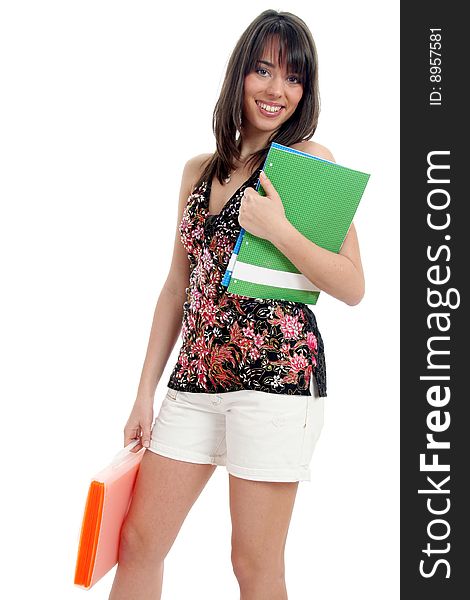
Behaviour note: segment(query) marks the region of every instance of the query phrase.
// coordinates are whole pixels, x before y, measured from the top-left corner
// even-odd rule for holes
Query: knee
[[[121,531],[119,547],[119,556],[118,560],[120,564],[131,564],[134,562],[142,563],[143,560],[150,559],[154,562],[157,558],[163,560],[164,556],[159,552],[159,548],[155,541],[150,540],[149,536],[131,524],[125,522]]]
[[[285,576],[285,567],[283,557],[260,551],[260,553],[249,553],[232,550],[231,559],[234,573],[240,585],[244,585],[248,586],[261,579],[272,582],[277,581],[283,581]]]
[[[119,548],[119,556],[118,560],[120,564],[125,563],[130,563],[136,560],[139,555],[142,556],[142,553],[145,543],[139,532],[134,527],[124,524],[121,530]]]

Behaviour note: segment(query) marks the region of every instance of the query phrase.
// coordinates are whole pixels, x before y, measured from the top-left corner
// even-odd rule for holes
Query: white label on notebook
[[[322,291],[302,274],[292,273],[270,269],[249,264],[242,262],[238,259],[233,270],[232,277],[240,280],[247,281],[257,284],[264,285],[268,285],[281,288],[312,291]]]

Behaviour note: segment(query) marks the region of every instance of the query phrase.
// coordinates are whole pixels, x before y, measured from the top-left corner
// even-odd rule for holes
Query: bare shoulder
[[[335,162],[334,156],[328,148],[316,142],[307,140],[294,144],[291,147],[306,153]]]
[[[213,153],[203,153],[195,156],[189,159],[186,164],[187,165],[191,168],[196,169],[194,170],[200,169],[204,166],[207,160],[212,157]]]
[[[195,156],[189,159],[186,163],[184,169],[184,177],[186,181],[186,184],[189,189],[192,189],[195,184],[198,180],[208,162],[213,155],[213,153],[204,153]]]

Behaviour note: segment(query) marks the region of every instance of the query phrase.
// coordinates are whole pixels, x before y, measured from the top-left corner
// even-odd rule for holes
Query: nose
[[[282,93],[282,74],[277,74],[268,80],[266,92],[275,97],[279,97]]]

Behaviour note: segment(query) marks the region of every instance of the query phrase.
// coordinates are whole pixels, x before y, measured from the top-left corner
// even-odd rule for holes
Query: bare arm
[[[183,310],[184,295],[174,294],[163,286],[158,299],[155,310],[145,358],[138,388],[137,399],[153,402],[156,389],[175,344],[180,334]]]
[[[327,293],[351,306],[359,303],[364,295],[365,286],[356,233],[354,223],[352,223],[339,254],[332,252],[321,247],[308,239],[295,228],[290,222],[286,221],[282,228],[275,232],[270,241],[316,286]]]
[[[271,242],[315,285],[320,289],[351,306],[359,303],[363,298],[365,291],[365,282],[359,247],[358,239],[354,223],[352,223],[339,253],[332,252],[321,247],[308,239],[295,228],[287,219],[280,228],[272,233]],[[334,157],[328,149],[321,145],[311,142],[304,142],[296,148],[334,162]]]
[[[141,401],[153,403],[155,392],[168,360],[181,332],[183,308],[186,296],[186,289],[189,285],[189,263],[186,250],[181,242],[179,228],[185,206],[194,184],[198,179],[201,166],[201,159],[209,155],[200,155],[189,160],[184,167],[181,185],[172,261],[168,275],[160,293],[155,310],[146,354],[138,388],[137,401]]]

